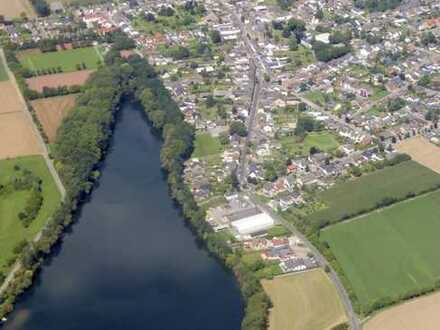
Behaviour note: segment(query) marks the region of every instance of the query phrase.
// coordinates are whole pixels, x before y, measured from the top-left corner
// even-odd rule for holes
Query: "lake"
[[[33,286],[19,301],[4,328],[8,330],[126,330],[146,329],[153,330],[239,330],[243,309],[238,286],[232,274],[226,270],[199,245],[169,196],[166,180],[160,168],[160,139],[152,133],[140,107],[126,102],[119,115],[111,146],[103,167],[99,186],[94,190],[90,201],[83,205],[79,218],[66,235],[62,243],[46,261]]]

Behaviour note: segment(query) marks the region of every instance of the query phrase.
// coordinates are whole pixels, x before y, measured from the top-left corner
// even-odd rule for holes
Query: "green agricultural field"
[[[196,158],[204,157],[220,153],[223,149],[220,143],[218,138],[213,137],[209,133],[197,134],[194,145],[194,151],[192,156]]]
[[[44,70],[61,67],[63,72],[68,72],[77,71],[77,65],[84,63],[87,69],[96,69],[101,62],[101,56],[98,52],[98,49],[94,47],[90,47],[86,48],[79,48],[75,49],[44,53],[27,53],[18,57],[23,66],[28,69],[33,71],[40,70]]]
[[[362,218],[348,222],[334,225],[321,232],[320,239],[327,242],[351,284],[364,310],[369,310],[375,302],[390,299],[394,301],[411,293],[423,290],[433,286],[440,280],[440,255],[439,244],[440,222],[440,190],[414,199],[402,202],[388,208],[378,210]]]
[[[303,142],[297,142],[295,137],[285,137],[281,139],[281,144],[284,151],[286,151],[289,156],[292,156],[296,154],[308,155],[312,147],[318,148],[320,150],[325,152],[329,152],[334,150],[340,146],[336,138],[333,134],[326,132],[319,132],[315,133],[308,133]]]
[[[382,202],[385,198],[403,199],[412,194],[417,194],[440,186],[440,175],[429,169],[413,161],[407,161],[363,176],[357,179],[336,185],[329,189],[318,194],[318,198],[326,204],[326,208],[318,211],[308,216],[308,220],[315,223],[323,223],[328,222],[333,223],[376,208],[378,203]]]
[[[0,190],[0,272],[6,271],[8,267],[8,260],[13,259],[14,255],[13,251],[19,242],[26,240],[31,241],[35,236],[44,226],[48,219],[54,212],[60,201],[60,194],[52,177],[46,166],[44,159],[40,156],[30,156],[8,160],[0,160],[0,186],[10,182],[12,177],[17,175],[18,171],[13,168],[17,164],[22,170],[27,169],[42,180],[43,204],[37,216],[26,229],[18,218],[18,213],[22,211],[30,194],[29,190],[6,192]]]

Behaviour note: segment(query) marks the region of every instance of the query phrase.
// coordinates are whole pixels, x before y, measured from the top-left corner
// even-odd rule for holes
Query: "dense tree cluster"
[[[290,9],[291,5],[292,6],[294,2],[294,0],[277,0],[277,4],[282,8],[280,9],[286,10]]]
[[[322,122],[316,120],[311,117],[306,115],[303,115],[298,118],[297,124],[295,130],[295,135],[301,137],[305,137],[305,135],[309,132],[311,132],[319,130],[323,128],[323,126]]]
[[[346,45],[335,45],[323,43],[324,42],[315,41],[312,46],[316,57],[319,61],[327,62],[332,60],[343,56],[347,54],[351,51],[351,47]]]
[[[37,13],[41,16],[46,16],[50,15],[50,8],[46,0],[31,0],[31,2]]]
[[[402,0],[355,0],[354,2],[355,6],[361,9],[365,9],[371,12],[383,12],[390,9],[394,9],[398,7],[402,2]]]

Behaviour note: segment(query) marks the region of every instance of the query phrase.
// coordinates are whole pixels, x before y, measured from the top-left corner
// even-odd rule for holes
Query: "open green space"
[[[397,302],[410,295],[431,288],[440,281],[440,255],[439,244],[440,222],[440,190],[408,201],[402,202],[388,208],[378,210],[362,218],[348,222],[335,225],[321,231],[320,240],[327,242],[351,284],[356,295],[364,311],[375,309],[384,303]]]
[[[283,149],[289,156],[298,155],[308,155],[312,146],[324,152],[329,152],[338,148],[339,144],[335,136],[328,132],[316,132],[307,134],[307,135],[302,142],[298,142],[297,137],[290,136],[281,138],[281,144]]]
[[[78,65],[86,65],[81,69],[95,69],[102,63],[100,54],[98,54],[98,49],[94,47],[89,47],[85,48],[81,48],[43,53],[27,53],[18,57],[23,66],[28,69],[34,71],[51,69],[60,67],[63,72],[70,72],[78,70]]]
[[[7,81],[9,79],[6,68],[5,64],[2,59],[1,61],[0,59],[0,81]]]
[[[192,156],[196,158],[204,157],[217,154],[221,152],[223,148],[218,138],[213,137],[208,133],[203,133],[201,134],[197,134],[194,144],[194,151]]]
[[[61,196],[42,156],[30,156],[13,159],[0,161],[0,252],[0,272],[5,272],[9,266],[9,261],[14,259],[14,249],[18,244],[24,240],[31,241],[44,226],[59,204]],[[31,193],[30,189],[8,189],[5,187],[26,170],[30,171],[35,176],[42,180],[41,189],[42,190],[43,202],[35,219],[31,221],[28,227],[25,227],[19,218],[18,213],[22,212]]]
[[[429,169],[413,161],[406,161],[396,165],[385,168],[350,181],[338,184],[322,192],[318,193],[318,198],[326,204],[326,208],[317,211],[308,216],[308,220],[314,223],[322,225],[329,223],[333,223],[365,212],[377,208],[380,203],[387,199],[391,199],[400,200],[435,188],[440,186],[440,175]]]

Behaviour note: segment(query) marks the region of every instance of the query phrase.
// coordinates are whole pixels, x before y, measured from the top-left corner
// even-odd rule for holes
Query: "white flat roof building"
[[[264,231],[274,226],[274,222],[273,218],[266,213],[262,212],[233,222],[231,224],[233,228],[237,231],[240,236],[250,235]]]

